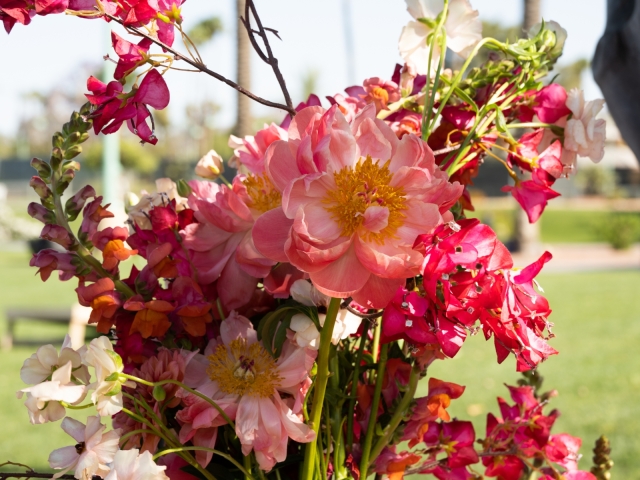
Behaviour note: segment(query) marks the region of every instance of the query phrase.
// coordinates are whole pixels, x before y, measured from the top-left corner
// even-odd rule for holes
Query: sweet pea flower
[[[129,450],[120,450],[115,453],[110,472],[106,475],[105,480],[167,480],[170,478],[165,474],[166,466],[158,466],[153,460],[152,454],[148,451],[139,454],[139,449],[131,449]]]
[[[299,347],[308,347],[318,351],[320,334],[312,320],[304,314],[296,314],[292,317],[290,326],[291,330],[295,332],[294,339]],[[344,309],[340,309],[337,315],[332,334],[331,342],[336,345],[343,340],[356,333],[363,319]],[[318,316],[321,327],[323,327],[326,320],[326,315],[321,312]]]
[[[274,261],[287,261],[309,275],[315,287],[325,295],[344,298],[352,296],[354,301],[365,307],[383,308],[405,279],[418,273],[423,256],[411,248],[417,236],[434,228],[450,215],[448,211],[462,191],[462,185],[448,183],[446,174],[436,166],[432,152],[424,142],[414,135],[405,135],[400,141],[383,121],[376,119],[374,105],[370,104],[349,124],[336,105],[326,111],[318,106],[300,111],[289,127],[289,140],[273,142],[266,154],[266,172],[275,189],[282,193],[282,208],[274,208],[257,219],[252,232],[254,244],[259,252]]]
[[[107,337],[101,336],[90,342],[89,346],[84,359],[85,364],[95,369],[96,380],[88,386],[90,390],[94,390],[91,397],[92,401],[96,406],[100,416],[111,416],[119,412],[123,407],[121,390],[123,385],[130,387],[135,387],[135,383],[130,381],[123,382],[117,375],[123,372],[124,368],[122,360],[118,354],[113,350],[113,346]]]
[[[422,456],[409,452],[404,452],[396,453],[396,446],[394,445],[385,448],[376,459],[374,466],[375,472],[387,475],[388,480],[402,480],[404,477],[404,472],[409,466],[414,465],[422,460]]]
[[[152,224],[150,218],[150,212],[156,207],[163,207],[168,205],[171,201],[175,201],[175,208],[176,212],[183,211],[187,206],[187,199],[178,194],[176,183],[168,178],[161,178],[156,180],[156,193],[149,193],[143,190],[140,198],[132,194],[131,199],[130,206],[127,210],[129,224],[134,225],[143,230],[152,230]]]
[[[301,410],[305,395],[311,383],[308,375],[313,365],[315,355],[311,350],[299,348],[286,340],[278,360],[270,356],[257,338],[257,333],[248,319],[233,312],[221,323],[219,340],[211,340],[205,351],[205,355],[196,354],[187,366],[184,383],[215,400],[235,422],[237,435],[242,445],[242,454],[247,455],[253,450],[261,470],[269,471],[278,462],[284,461],[287,455],[288,438],[300,443],[310,442],[316,434],[303,422]],[[179,437],[182,443],[192,439],[196,445],[213,447],[215,440],[215,427],[225,424],[218,411],[205,402],[192,399],[189,407],[179,412],[176,418],[183,424]],[[196,458],[203,466],[211,460],[211,453],[204,453]],[[205,435],[198,435],[198,430],[204,430]]]
[[[201,158],[196,165],[195,170],[195,174],[203,178],[210,180],[214,180],[220,176],[224,171],[223,159],[215,150],[211,150]]]
[[[53,451],[48,458],[50,467],[61,471],[51,477],[55,479],[63,475],[69,470],[74,469],[74,476],[79,480],[89,478],[95,475],[104,478],[110,470],[108,465],[113,461],[118,448],[120,430],[112,430],[103,434],[106,426],[100,423],[100,416],[89,416],[86,426],[77,420],[67,417],[62,421],[61,428],[76,441],[76,445],[64,447]]]
[[[573,89],[569,92],[566,105],[571,111],[572,115],[566,124],[564,145],[567,155],[562,158],[566,167],[574,167],[577,155],[590,158],[594,163],[598,163],[604,157],[604,145],[606,133],[606,123],[604,119],[596,119],[597,114],[602,110],[605,101],[601,99],[585,102],[583,90]]]
[[[73,370],[73,377],[83,383],[89,383],[90,377],[87,367],[82,364],[82,357],[86,352],[86,347],[84,346],[77,350],[73,349],[70,337],[66,334],[59,355],[53,345],[45,345],[41,347],[25,361],[20,371],[21,378],[24,383],[34,385],[42,382],[48,379],[54,371],[70,362]]]
[[[33,267],[38,267],[36,274],[39,274],[42,281],[46,281],[54,271],[59,270],[59,280],[66,281],[74,277],[78,271],[72,262],[78,258],[75,254],[67,252],[62,253],[51,249],[44,249],[33,255],[30,261],[29,265]]]
[[[18,398],[21,398],[23,393],[27,393],[27,399],[24,405],[28,408],[30,420],[32,424],[40,424],[58,420],[65,416],[65,408],[61,402],[68,404],[76,404],[80,402],[84,399],[86,392],[86,385],[79,385],[72,381],[72,362],[68,361],[66,364],[56,369],[51,375],[51,380],[45,381],[31,387],[20,390],[17,394]]]
[[[408,23],[403,29],[399,42],[400,53],[406,62],[413,64],[418,74],[426,74],[431,67],[435,66],[442,53],[436,44],[432,55],[432,66],[429,65],[429,53],[430,47],[427,42],[429,34],[433,33],[436,22],[443,9],[443,0],[406,0],[408,11],[415,20]],[[482,24],[478,16],[478,11],[473,9],[469,0],[450,0],[448,9],[447,18],[444,24],[447,40],[447,47],[453,51],[466,57],[481,39]]]

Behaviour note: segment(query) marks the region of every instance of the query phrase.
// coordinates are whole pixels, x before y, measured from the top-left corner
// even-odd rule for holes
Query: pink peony
[[[375,118],[375,107],[369,104],[349,123],[336,105],[325,111],[320,106],[303,109],[293,120],[289,129],[289,140],[274,142],[266,153],[266,173],[276,190],[282,193],[282,209],[274,208],[258,218],[253,229],[253,240],[258,251],[274,261],[288,262],[309,275],[314,285],[324,294],[344,298],[351,296],[359,304],[376,308],[384,307],[405,279],[418,274],[423,256],[411,248],[418,235],[432,230],[450,216],[448,209],[455,203],[462,191],[462,185],[448,183],[446,174],[435,165],[433,154],[427,145],[415,135],[406,135],[400,140],[384,122]]]
[[[243,454],[248,455],[253,449],[261,469],[268,471],[278,462],[284,461],[287,455],[287,444],[289,437],[298,442],[305,443],[311,441],[315,434],[302,420],[301,408],[305,395],[311,383],[308,375],[314,363],[314,354],[310,350],[299,348],[287,341],[279,358],[275,359],[269,355],[257,338],[257,334],[249,320],[234,313],[221,323],[219,339],[210,342],[203,355],[198,354],[186,366],[185,383],[215,400],[235,422],[237,435],[242,445]],[[185,399],[187,407],[179,412],[176,418],[183,424],[180,434],[181,442],[193,440],[194,444],[212,447],[215,442],[215,428],[225,424],[218,411],[206,402],[188,394]],[[207,453],[196,458],[204,466],[210,461],[211,455]]]

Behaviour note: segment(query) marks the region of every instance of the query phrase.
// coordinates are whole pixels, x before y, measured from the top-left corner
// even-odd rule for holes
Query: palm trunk
[[[245,0],[236,0],[237,18],[237,83],[243,87],[249,90],[251,89],[251,72],[250,65],[251,47],[248,35],[240,19],[244,15],[245,5]],[[234,132],[236,135],[241,137],[250,134],[252,128],[251,105],[251,100],[245,95],[237,93],[237,117]]]
[[[540,237],[540,221],[530,224],[526,212],[518,206],[515,221],[515,229],[517,249],[526,255],[536,255],[540,253],[541,246]],[[526,36],[528,31],[535,25],[541,21],[541,0],[524,0],[523,36]]]

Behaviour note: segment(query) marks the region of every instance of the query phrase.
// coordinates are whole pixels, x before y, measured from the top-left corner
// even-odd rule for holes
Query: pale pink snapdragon
[[[118,448],[120,433],[117,429],[104,433],[106,426],[100,423],[100,416],[89,416],[86,425],[74,419],[67,417],[62,421],[61,428],[77,442],[74,446],[63,447],[52,452],[49,457],[49,464],[51,468],[61,471],[52,476],[54,480],[70,470],[74,469],[74,476],[78,479],[90,478],[95,475],[104,478],[110,470],[108,465],[113,461]]]
[[[213,180],[217,179],[224,171],[224,165],[222,157],[214,150],[211,150],[203,156],[197,163],[195,169],[195,174],[202,178]]]

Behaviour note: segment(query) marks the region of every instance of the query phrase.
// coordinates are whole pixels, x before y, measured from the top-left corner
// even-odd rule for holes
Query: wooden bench
[[[8,308],[5,312],[7,324],[7,330],[2,340],[2,349],[10,349],[14,346],[39,346],[47,344],[51,344],[58,345],[62,343],[62,339],[42,339],[16,338],[15,333],[15,327],[18,322],[34,322],[64,324],[69,325],[69,333],[75,348],[81,346],[84,342],[88,317],[88,309],[77,304],[70,308],[52,308],[48,309],[38,308]]]

